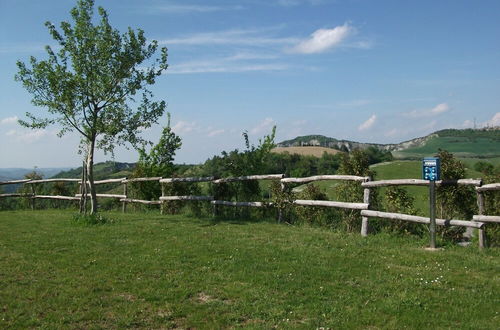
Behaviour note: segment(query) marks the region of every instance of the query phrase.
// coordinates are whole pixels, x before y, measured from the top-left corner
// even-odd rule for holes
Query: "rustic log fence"
[[[270,203],[255,201],[251,202],[245,201],[235,201],[217,200],[212,196],[205,195],[201,196],[188,195],[184,196],[166,195],[165,185],[178,182],[189,183],[207,182],[215,185],[225,183],[254,180],[280,180],[281,189],[285,189],[287,184],[303,184],[325,180],[343,180],[359,182],[364,189],[363,201],[358,203],[335,201],[305,200],[293,200],[291,204],[302,206],[316,206],[360,210],[362,223],[361,230],[361,236],[367,236],[369,232],[369,225],[368,218],[380,218],[405,221],[426,224],[430,224],[430,218],[426,217],[397,213],[384,212],[370,209],[370,197],[371,189],[379,187],[398,186],[428,186],[430,181],[417,179],[402,179],[371,181],[369,177],[345,175],[323,175],[300,178],[285,178],[285,174],[270,174],[223,178],[205,177],[171,178],[154,177],[136,178],[123,178],[100,180],[93,182],[97,185],[113,183],[123,184],[123,194],[97,194],[96,197],[118,199],[122,204],[122,211],[126,213],[126,204],[131,203],[137,203],[147,205],[161,205],[165,202],[172,201],[209,201],[213,206],[213,213],[217,215],[217,206],[248,207],[257,207],[274,206]],[[475,179],[461,179],[436,181],[436,186],[453,185],[475,186],[479,213],[469,220],[451,219],[436,219],[436,224],[442,226],[460,226],[478,230],[479,248],[486,248],[486,236],[485,229],[486,223],[500,223],[500,215],[484,215],[485,209],[484,191],[500,191],[500,183],[482,185],[482,181]],[[31,187],[31,193],[12,193],[0,194],[0,198],[12,198],[17,197],[31,199],[31,209],[35,209],[35,199],[48,199],[74,201],[80,201],[82,193],[72,196],[50,195],[36,195],[36,184],[63,182],[63,183],[78,183],[81,187],[82,179],[55,178],[38,180],[24,179],[25,180],[0,181],[0,185],[24,184]],[[128,184],[135,182],[160,182],[162,194],[159,200],[152,201],[128,198]],[[281,220],[281,209],[278,219]],[[86,190],[81,188],[81,192]],[[162,213],[164,208],[160,208]]]

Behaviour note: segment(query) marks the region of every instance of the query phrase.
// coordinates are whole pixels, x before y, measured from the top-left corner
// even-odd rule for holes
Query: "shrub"
[[[406,189],[398,186],[391,186],[393,187],[388,187],[385,193],[386,199],[386,211],[394,213],[400,213],[412,215],[417,215],[417,211],[414,206],[414,197],[411,196]],[[405,221],[383,220],[379,222],[382,223],[384,228],[388,229],[389,231],[406,234],[414,234],[422,237],[427,231],[425,226],[421,224]]]
[[[312,225],[317,225],[331,227],[336,227],[338,215],[334,209],[326,207],[312,206],[295,206],[294,208],[299,223],[306,223]],[[297,194],[297,199],[310,200],[328,200],[327,194],[314,184],[307,184],[301,192]]]
[[[349,175],[373,177],[376,173],[369,168],[370,165],[368,155],[364,152],[360,150],[354,150],[353,152],[344,155],[339,169],[339,173]],[[348,181],[344,181],[338,185],[338,197],[340,201],[347,202],[356,202],[358,203],[363,201],[364,189],[358,182]],[[361,226],[361,216],[359,210],[340,209],[339,213],[341,214],[342,224],[345,229],[350,232],[359,231]],[[378,190],[372,188],[370,191],[370,203],[374,209],[378,209],[379,205]]]
[[[473,187],[468,186],[448,185],[446,186],[441,186],[437,188],[437,217],[444,219],[472,219],[472,216],[477,213],[476,196]],[[456,180],[465,178],[465,165],[459,160],[454,158],[453,154],[445,150],[439,150],[438,156],[441,162],[441,180]],[[449,227],[437,226],[437,233],[444,238],[455,240],[461,240],[465,231],[465,227]]]

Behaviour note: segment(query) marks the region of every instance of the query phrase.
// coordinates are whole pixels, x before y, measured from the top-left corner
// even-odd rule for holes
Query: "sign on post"
[[[429,228],[430,234],[430,248],[435,250],[436,246],[436,223],[435,208],[436,204],[435,191],[435,181],[440,180],[440,159],[435,157],[429,157],[423,159],[422,176],[424,180],[429,180],[429,194],[430,216],[430,224]]]
[[[423,177],[424,180],[435,181],[440,180],[440,159],[435,157],[429,157],[423,159],[423,165],[422,169]]]

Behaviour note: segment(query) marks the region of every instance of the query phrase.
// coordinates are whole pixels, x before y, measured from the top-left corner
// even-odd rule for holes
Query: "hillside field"
[[[427,156],[431,156],[437,153],[439,148],[453,153],[457,157],[475,157],[488,158],[500,156],[500,140],[486,137],[475,138],[467,137],[444,137],[438,136],[430,138],[423,146],[410,148],[400,151],[394,151],[393,154],[395,158],[422,158]]]
[[[311,146],[302,146],[300,147],[277,147],[271,150],[271,152],[278,153],[283,153],[287,152],[290,154],[296,154],[304,156],[314,156],[318,158],[322,156],[325,151],[328,154],[335,154],[342,153],[341,151],[334,149],[325,147]]]
[[[423,249],[427,242],[411,237],[399,237],[380,234],[363,238],[359,235],[302,226],[280,225],[272,222],[224,221],[152,214],[116,213],[104,214],[116,222],[99,226],[85,226],[71,221],[72,211],[32,211],[0,212],[0,328],[234,328],[407,328],[414,329],[447,328],[493,329],[499,324],[500,256],[498,249],[478,250],[476,246],[466,247],[447,246],[440,252],[430,252]]]

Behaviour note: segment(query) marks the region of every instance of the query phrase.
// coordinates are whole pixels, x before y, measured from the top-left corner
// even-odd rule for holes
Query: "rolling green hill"
[[[447,129],[435,132],[426,136],[395,144],[385,144],[365,143],[346,140],[340,140],[320,135],[311,135],[298,137],[294,139],[285,141],[278,143],[278,147],[284,147],[321,146],[341,150],[350,151],[356,149],[366,149],[370,147],[375,147],[382,150],[387,150],[392,152],[395,158],[402,159],[417,159],[437,153],[439,149],[443,149],[453,153],[458,157],[467,158],[491,158],[500,156],[500,127],[494,128],[472,129]]]
[[[126,177],[130,176],[135,166],[135,163],[124,163],[118,162],[108,161],[106,162],[98,163],[94,165],[94,174],[95,180]],[[82,174],[82,167],[78,167],[80,168],[72,169],[67,171],[63,171],[54,176],[54,178],[80,178]]]
[[[439,149],[443,149],[453,153],[458,157],[471,157],[488,158],[500,156],[500,130],[476,130],[468,129],[466,130],[445,130],[439,131],[434,134],[421,145],[395,151],[393,153],[396,158],[421,158],[436,153]]]

